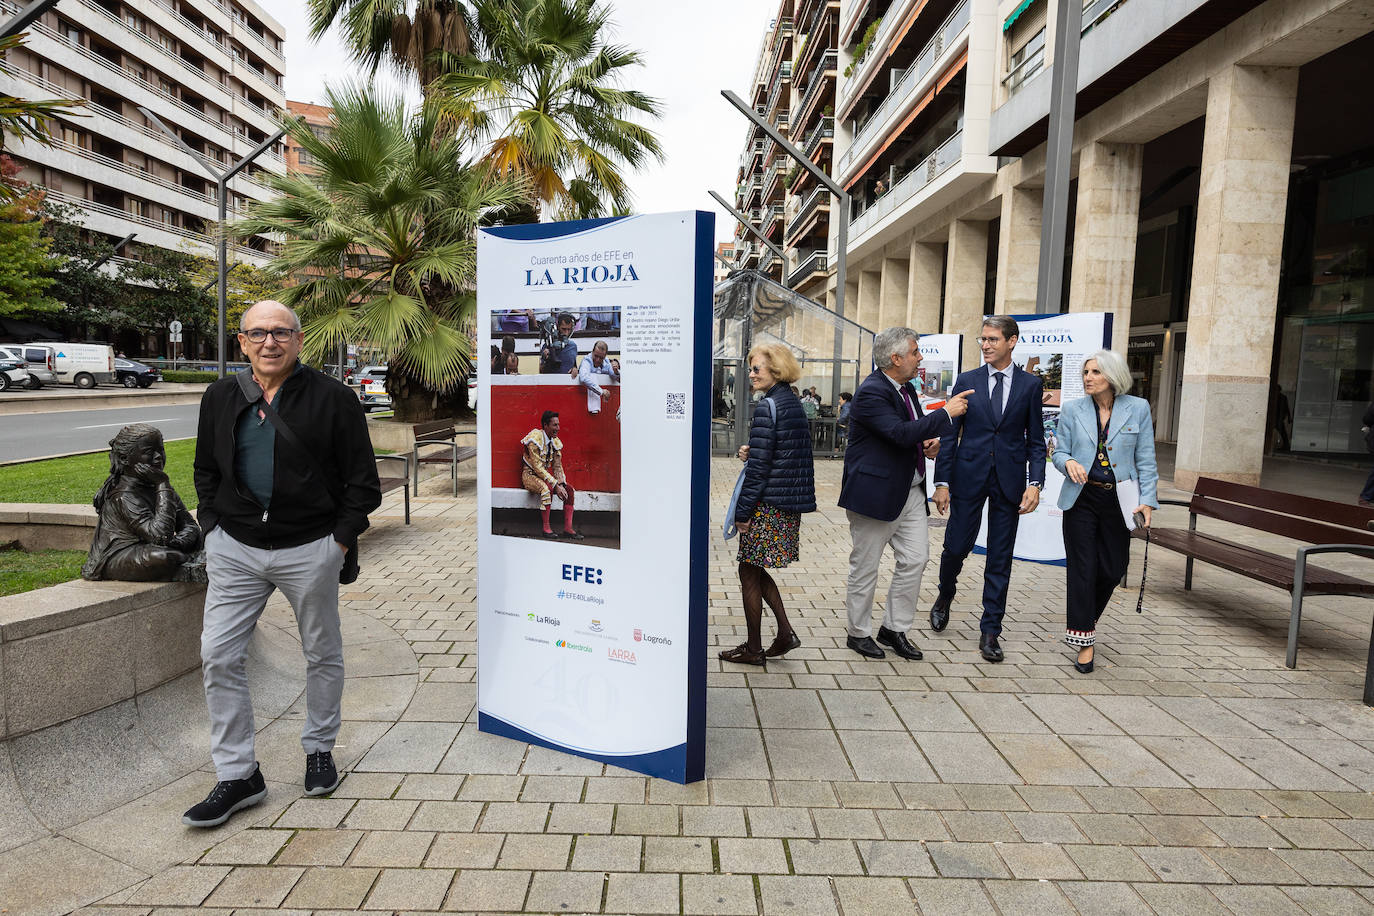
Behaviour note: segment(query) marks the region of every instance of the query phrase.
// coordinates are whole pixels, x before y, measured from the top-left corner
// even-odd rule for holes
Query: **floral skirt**
[[[801,517],[799,513],[789,512],[761,502],[756,508],[748,530],[740,532],[737,561],[765,568],[782,568],[799,559],[799,533]]]

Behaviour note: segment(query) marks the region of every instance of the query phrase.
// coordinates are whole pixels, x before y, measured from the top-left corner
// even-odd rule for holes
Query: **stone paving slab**
[[[231,835],[185,836],[176,866],[138,870],[102,855],[96,835],[60,839],[87,892],[74,898],[55,885],[7,912],[60,912],[86,902],[90,913],[327,912],[862,914],[867,913],[1363,913],[1374,909],[1374,713],[1360,704],[1370,605],[1355,598],[1311,598],[1304,622],[1299,670],[1283,668],[1288,596],[1218,570],[1199,566],[1192,592],[1182,590],[1182,560],[1161,550],[1152,555],[1145,613],[1136,617],[1132,590],[1121,591],[1104,618],[1096,673],[1080,677],[1063,645],[1063,568],[1015,563],[1003,665],[989,665],[976,653],[978,558],[971,559],[949,629],[933,635],[919,618],[912,636],[927,654],[923,662],[867,661],[844,649],[844,580],[849,540],[843,514],[834,509],[840,464],[817,465],[819,511],[804,520],[802,562],[776,574],[804,647],[763,672],[717,662],[714,652],[744,637],[732,552],[712,539],[707,781],[686,788],[475,731],[475,480],[465,467],[457,500],[446,497],[447,480],[423,483],[411,527],[398,524],[399,499],[389,499],[367,543],[367,566],[344,600],[364,616],[349,636],[346,719],[369,731],[340,790],[327,799],[300,798],[298,786],[273,787],[274,808]],[[124,824],[179,815],[181,802],[154,791]],[[34,856],[0,852],[0,891]],[[300,709],[286,708],[278,727],[284,758]],[[724,459],[715,473],[717,511],[735,472]],[[385,629],[400,640],[379,654],[373,638]],[[919,601],[924,610],[935,595],[929,570]],[[1359,575],[1358,561],[1333,557],[1331,565]],[[1160,523],[1186,523],[1186,514],[1166,508]]]

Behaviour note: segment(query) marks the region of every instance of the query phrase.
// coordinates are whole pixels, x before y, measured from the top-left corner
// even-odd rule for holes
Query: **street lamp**
[[[217,271],[218,297],[217,320],[218,376],[223,379],[227,374],[227,342],[226,325],[227,303],[227,236],[223,229],[227,219],[227,196],[228,182],[254,160],[284,136],[286,129],[281,129],[260,143],[223,173],[206,157],[186,144],[179,135],[147,108],[140,106],[138,110],[166,134],[185,152],[198,162],[205,171],[215,180],[217,189],[218,219],[221,229],[217,247]]]
[[[712,190],[707,192],[723,207],[749,232],[755,236],[766,246],[785,264],[786,258],[783,250],[774,244],[757,228],[750,222],[747,216],[729,203],[720,195]]]
[[[35,0],[21,10],[0,29],[0,39],[7,38],[23,31],[57,3],[57,0]]]
[[[1040,252],[1036,304],[1036,314],[1054,314],[1060,311],[1064,278],[1064,257],[1067,229],[1067,208],[1076,106],[1076,93],[1083,6],[1081,0],[1059,0],[1057,9],[1054,56],[1051,74],[1051,97],[1046,150],[1046,167],[1042,217],[1042,242]]]

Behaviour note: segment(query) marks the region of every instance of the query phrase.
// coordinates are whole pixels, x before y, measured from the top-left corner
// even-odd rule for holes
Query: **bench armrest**
[[[408,477],[411,461],[410,456],[405,454],[376,454],[374,457],[376,461],[391,460],[397,460],[402,462],[405,466],[405,472]]]
[[[1348,544],[1324,544],[1303,547],[1298,549],[1297,553],[1299,560],[1304,560],[1308,555],[1327,553],[1347,553],[1359,555],[1374,559],[1374,547],[1364,545]]]
[[[1191,501],[1178,500],[1162,498],[1157,498],[1157,502],[1159,502],[1161,506],[1166,505],[1172,505],[1186,508],[1191,505]]]

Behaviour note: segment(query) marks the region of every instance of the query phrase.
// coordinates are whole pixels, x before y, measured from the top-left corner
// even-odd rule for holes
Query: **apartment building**
[[[328,141],[332,136],[333,109],[327,106],[288,100],[285,106],[291,115],[305,122],[311,132],[321,139]],[[312,173],[317,168],[309,152],[297,144],[290,136],[283,137],[285,165],[288,172]]]
[[[213,257],[217,206],[215,185],[200,164],[139,111],[145,107],[176,132],[187,146],[226,168],[277,130],[279,113],[285,106],[283,28],[253,0],[64,0],[29,28],[27,44],[0,63],[0,91],[21,97],[83,99],[87,105],[60,116],[52,147],[6,138],[6,151],[21,165],[20,178],[47,189],[49,197],[76,207],[88,232],[114,242],[136,234],[120,255],[136,259],[149,249],[173,249]],[[263,171],[285,172],[284,146],[279,142],[230,183],[229,210],[231,219],[248,200],[271,196],[259,177]],[[232,246],[230,257],[260,266],[271,260],[270,240],[256,236]],[[19,9],[14,0],[0,0],[0,13],[11,16]]]
[[[1085,0],[1082,20],[1063,311],[1111,311],[1115,349],[1128,353],[1138,392],[1152,403],[1158,439],[1176,448],[1176,482],[1187,488],[1201,474],[1257,484],[1263,456],[1274,449],[1322,459],[1364,456],[1358,418],[1374,394],[1374,288],[1368,264],[1374,241],[1374,129],[1365,88],[1374,76],[1374,5],[1366,0]],[[896,324],[966,334],[966,366],[983,313],[1034,313],[1057,0],[844,0],[839,20],[834,176],[852,196],[844,313],[870,330]],[[831,255],[823,295],[807,294],[831,307],[837,301]],[[827,251],[837,246],[832,214]]]

